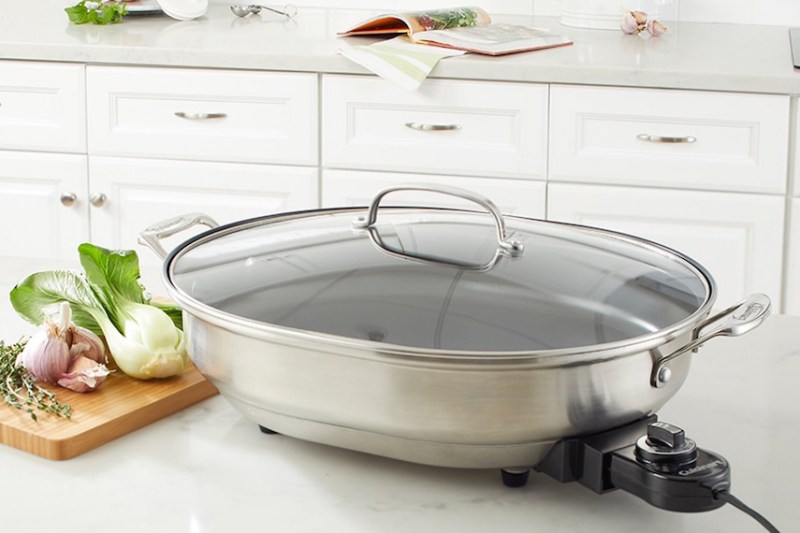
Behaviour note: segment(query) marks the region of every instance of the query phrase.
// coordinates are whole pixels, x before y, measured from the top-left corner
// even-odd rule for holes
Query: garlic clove
[[[648,18],[646,13],[641,11],[631,11],[630,13],[638,25],[645,25],[647,22]]]
[[[664,25],[657,20],[648,20],[646,24],[646,29],[652,36],[656,37],[660,36],[667,31],[668,27]]]
[[[96,334],[89,330],[73,324],[71,325],[72,341],[70,352],[72,357],[85,356],[99,363],[107,363],[105,344]]]
[[[57,382],[61,386],[77,392],[89,392],[93,391],[103,383],[110,372],[106,366],[88,357],[80,355],[73,360],[68,369]]]
[[[629,12],[624,15],[621,23],[620,28],[624,33],[629,34],[635,34],[640,32],[641,30],[632,13]]]

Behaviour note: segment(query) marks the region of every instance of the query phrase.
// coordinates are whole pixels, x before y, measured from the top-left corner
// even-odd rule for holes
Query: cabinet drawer
[[[718,290],[717,307],[731,305],[750,293],[761,292],[768,294],[777,310],[781,304],[781,287],[784,223],[784,198],[779,196],[700,191],[674,191],[628,187],[610,187],[575,184],[550,184],[548,188],[548,219],[608,228],[652,240],[675,249],[700,262],[716,280]]]
[[[551,125],[550,164],[551,180],[613,183],[684,188],[783,193],[786,189],[786,168],[789,124],[789,98],[785,96],[599,87],[553,86],[551,90]]]
[[[30,62],[0,61],[0,148],[16,150],[34,150],[68,152],[84,152],[86,147],[85,90],[84,66],[80,65]]]
[[[89,118],[89,154],[97,154],[226,161],[313,164],[317,163],[317,75],[234,71],[210,71],[151,68],[134,68],[89,66],[87,70],[87,92],[92,105]]]
[[[369,206],[375,195],[384,188],[408,183],[446,186],[462,188],[480,194],[493,201],[503,214],[511,214],[536,218],[544,218],[546,198],[546,183],[542,181],[468,177],[460,176],[439,176],[371,171],[338,170],[324,169],[322,184],[322,207],[359,206]],[[473,203],[438,194],[430,194],[415,192],[398,192],[386,197],[381,205],[409,205],[463,208],[477,210],[482,209]]]
[[[547,87],[543,85],[430,79],[417,92],[408,92],[375,77],[332,75],[323,77],[323,166],[467,175],[478,175],[525,178],[544,178],[546,170],[547,109]]]

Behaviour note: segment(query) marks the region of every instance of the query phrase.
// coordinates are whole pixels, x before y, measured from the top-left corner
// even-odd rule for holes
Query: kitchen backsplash
[[[661,19],[666,20],[759,24],[772,24],[794,26],[800,26],[800,1],[796,0],[676,0],[672,3],[661,7]],[[466,5],[476,5],[484,8],[491,13],[549,16],[559,16],[561,11],[561,0],[375,0],[299,0],[295,3],[301,6],[320,7],[384,9],[389,10],[401,9],[405,10],[438,7]],[[663,3],[664,0],[606,0],[630,8]],[[209,0],[213,3],[229,4],[231,0]]]

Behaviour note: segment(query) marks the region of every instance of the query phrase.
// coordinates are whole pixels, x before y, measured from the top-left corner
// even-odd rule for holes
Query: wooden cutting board
[[[69,404],[72,409],[71,419],[63,419],[47,413],[37,412],[38,421],[34,421],[27,412],[0,403],[0,443],[53,460],[62,460],[71,458],[93,449],[121,436],[217,394],[217,389],[192,366],[181,374],[172,378],[144,381],[131,378],[118,371],[113,372],[97,391],[89,393],[78,393],[59,387],[51,387],[59,402]]]

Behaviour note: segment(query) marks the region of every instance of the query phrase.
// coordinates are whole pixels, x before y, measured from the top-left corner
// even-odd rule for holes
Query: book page
[[[422,32],[413,35],[413,41],[420,43],[443,46],[479,53],[494,55],[549,48],[572,44],[569,38],[543,29],[507,24],[492,24],[480,26],[455,28]]]
[[[480,8],[474,7],[455,7],[450,8],[383,15],[369,19],[337,35],[343,36],[356,35],[371,35],[397,33],[414,33],[434,30],[490,24],[491,19],[487,12]]]

